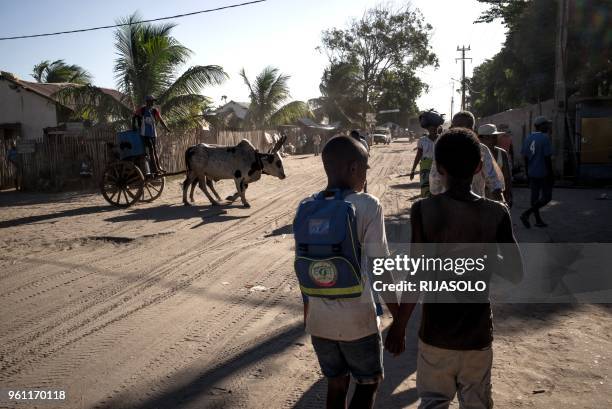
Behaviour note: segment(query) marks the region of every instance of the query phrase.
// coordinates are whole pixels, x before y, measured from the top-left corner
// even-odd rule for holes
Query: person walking
[[[531,227],[529,219],[532,214],[535,215],[536,227],[547,227],[540,214],[540,210],[552,200],[552,192],[554,177],[552,165],[552,145],[550,139],[552,121],[542,116],[538,116],[534,121],[535,132],[531,133],[524,141],[521,152],[524,158],[526,171],[528,177],[531,194],[531,207],[524,212],[519,218],[527,229]]]
[[[315,134],[313,138],[314,154],[316,156],[318,156],[320,152],[320,148],[321,142],[322,140],[320,135],[319,134]]]
[[[427,130],[428,134],[420,138],[417,144],[417,153],[415,157],[410,175],[410,180],[414,179],[417,164],[419,164],[420,176],[421,197],[424,198],[430,196],[430,186],[429,177],[433,162],[434,156],[434,144],[439,134],[440,129],[444,121],[443,116],[432,109],[421,113],[419,119],[421,127]]]
[[[14,182],[16,191],[20,191],[22,187],[21,188],[21,183],[20,164],[19,157],[15,141],[13,141],[10,146],[10,147],[7,151],[7,160],[13,169],[14,173]]]
[[[504,180],[503,198],[511,209],[513,201],[512,188],[512,182],[511,163],[508,152],[498,146],[499,137],[504,134],[504,132],[500,132],[494,124],[483,124],[478,129],[478,137],[481,143],[487,146],[493,156],[495,162],[502,172]],[[485,192],[485,196],[491,199],[495,199],[491,194],[490,190],[486,187]]]
[[[503,201],[504,180],[502,172],[493,159],[491,152],[482,142],[480,146],[483,165],[478,173],[474,175],[472,183],[472,191],[478,195],[484,198],[486,189],[490,192],[489,197],[498,201]],[[447,188],[445,180],[437,168],[435,155],[429,178],[431,194],[435,195],[443,193]],[[474,131],[475,121],[474,115],[468,111],[460,111],[453,116],[450,128],[465,128]]]

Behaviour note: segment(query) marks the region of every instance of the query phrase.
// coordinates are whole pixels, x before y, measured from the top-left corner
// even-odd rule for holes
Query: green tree
[[[133,109],[142,104],[146,95],[154,95],[158,99],[157,103],[170,127],[185,127],[197,124],[202,116],[203,109],[210,104],[210,99],[200,93],[203,87],[222,83],[228,76],[218,65],[192,66],[180,73],[179,69],[186,63],[191,55],[191,51],[170,34],[175,24],[138,23],[141,19],[138,14],[134,14],[118,22],[126,24],[115,31],[115,47],[117,55],[114,70],[117,86],[124,96],[122,102],[110,97],[95,86],[74,87],[62,93],[64,97],[76,103],[78,113],[91,119],[101,122],[116,120],[122,123],[129,122]]]
[[[471,93],[469,101],[474,112],[481,117],[507,109],[552,98],[554,93],[555,49],[557,22],[558,0],[501,1],[493,0],[478,0],[491,6],[476,22],[489,22],[500,18],[509,30],[501,51],[475,69],[469,84]],[[609,0],[573,0],[570,4],[566,65],[566,77],[568,96],[578,92],[584,96],[603,96],[612,95],[612,39],[609,28],[612,24],[612,14],[609,10]]]
[[[268,66],[259,74],[258,74],[253,82],[249,80],[244,69],[241,70],[240,74],[249,90],[250,105],[245,119],[248,127],[255,129],[262,129],[266,127],[271,127],[283,124],[288,124],[293,122],[299,118],[311,115],[306,103],[302,101],[294,101],[286,103],[290,96],[288,82],[291,76],[280,73],[278,69],[273,67]]]
[[[360,92],[358,84],[360,73],[360,67],[354,62],[339,62],[330,64],[324,71],[319,88],[321,95],[322,96],[313,100],[315,106],[327,116],[330,122],[340,122],[346,126],[350,125],[353,119],[357,117],[359,111],[360,97]]]
[[[380,84],[381,94],[378,99],[376,108],[378,112],[386,110],[399,109],[398,113],[378,115],[378,122],[384,122],[386,119],[395,122],[404,127],[408,127],[408,119],[418,113],[418,108],[415,100],[427,89],[427,85],[414,75],[414,72],[396,70],[387,72],[383,77]]]
[[[420,67],[437,66],[437,58],[431,50],[429,40],[432,26],[424,22],[422,14],[416,9],[411,9],[407,4],[403,9],[396,10],[390,7],[381,5],[366,11],[361,19],[352,21],[346,29],[334,28],[323,32],[321,49],[327,53],[330,63],[335,64],[342,62],[355,62],[359,67],[359,89],[361,120],[365,126],[365,114],[373,110],[381,93],[380,87],[386,74],[391,71],[411,72]]]
[[[92,77],[90,73],[78,65],[74,64],[66,64],[64,60],[60,59],[54,61],[46,60],[42,61],[33,67],[32,77],[39,83],[64,83],[87,84],[91,82]]]

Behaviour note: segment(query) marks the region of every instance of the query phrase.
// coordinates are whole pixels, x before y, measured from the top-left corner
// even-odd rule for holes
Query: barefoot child
[[[425,198],[430,195],[429,184],[429,176],[433,161],[434,151],[434,145],[435,141],[438,136],[438,129],[444,122],[443,116],[432,110],[422,112],[419,118],[421,127],[428,131],[428,135],[420,138],[417,144],[417,153],[415,157],[410,175],[410,180],[414,180],[415,170],[418,163],[419,165],[420,175],[421,197]]]
[[[479,142],[473,131],[463,128],[454,128],[443,134],[436,143],[435,155],[439,171],[446,177],[448,189],[444,193],[416,202],[411,209],[412,242],[411,257],[417,257],[427,246],[421,243],[433,243],[439,257],[443,257],[456,249],[451,243],[470,243],[468,247],[476,249],[476,254],[490,254],[490,259],[500,253],[504,260],[496,266],[496,272],[513,282],[518,282],[522,276],[522,261],[512,230],[512,223],[507,209],[503,204],[474,194],[471,190],[472,176],[481,170],[482,164]],[[492,346],[492,320],[490,303],[485,292],[481,303],[431,303],[432,298],[425,294],[419,337],[419,352],[417,362],[417,388],[420,399],[419,409],[439,408],[448,408],[456,393],[460,408],[480,409],[492,408],[491,388]],[[401,304],[398,314],[398,325],[405,325],[415,304]],[[491,272],[485,269],[484,275],[490,277]],[[404,335],[400,331],[396,331],[394,336]],[[419,272],[427,278],[427,272]],[[498,247],[495,243],[504,243]]]
[[[333,288],[334,283],[340,280],[341,268],[327,261],[337,257],[310,259],[296,255],[296,268],[304,300],[305,331],[311,335],[313,346],[323,374],[328,379],[327,408],[346,408],[350,376],[356,383],[355,391],[349,408],[369,408],[373,406],[378,385],[383,378],[382,345],[376,308],[366,269],[356,256],[364,284],[362,291],[352,298],[331,297],[323,298],[322,294],[335,294],[348,288]],[[302,217],[313,205],[324,206],[315,202],[340,198],[349,203],[348,207],[354,209],[355,231],[362,253],[368,257],[384,257],[388,255],[383,209],[377,198],[366,193],[359,193],[365,185],[368,156],[365,147],[356,139],[346,136],[336,136],[325,145],[322,152],[322,159],[328,182],[326,190],[302,201],[294,222],[296,250],[308,251],[308,247],[317,247],[311,242],[306,245],[304,237],[317,234],[335,236],[337,232],[332,232],[334,220],[327,220],[319,216],[308,219]],[[304,288],[303,281],[312,276],[314,281],[328,283],[320,288]],[[313,262],[306,267],[306,278],[301,278],[299,267],[300,259]],[[386,304],[393,315],[397,312],[397,304]],[[341,246],[335,246],[338,257],[342,254]],[[390,352],[402,352],[391,347]],[[347,205],[344,201],[338,205]]]

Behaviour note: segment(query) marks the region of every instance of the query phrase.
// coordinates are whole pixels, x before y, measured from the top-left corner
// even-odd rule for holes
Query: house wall
[[[42,139],[43,135],[43,129],[47,127],[57,126],[56,104],[35,93],[16,86],[12,83],[8,81],[0,79],[0,123],[21,123],[21,138],[26,139]]]

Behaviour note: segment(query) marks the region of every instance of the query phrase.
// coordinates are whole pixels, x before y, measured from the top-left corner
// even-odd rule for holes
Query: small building
[[[0,140],[39,140],[43,138],[44,129],[57,127],[63,123],[69,122],[72,112],[71,107],[62,104],[55,94],[63,88],[76,85],[69,83],[40,83],[21,80],[11,73],[0,72]],[[118,91],[102,87],[101,90],[121,102],[122,94]]]
[[[222,122],[222,127],[232,129],[240,129],[244,127],[244,123],[250,106],[250,102],[239,102],[231,100],[215,110],[206,113],[206,116],[212,117],[216,117],[218,122]]]

